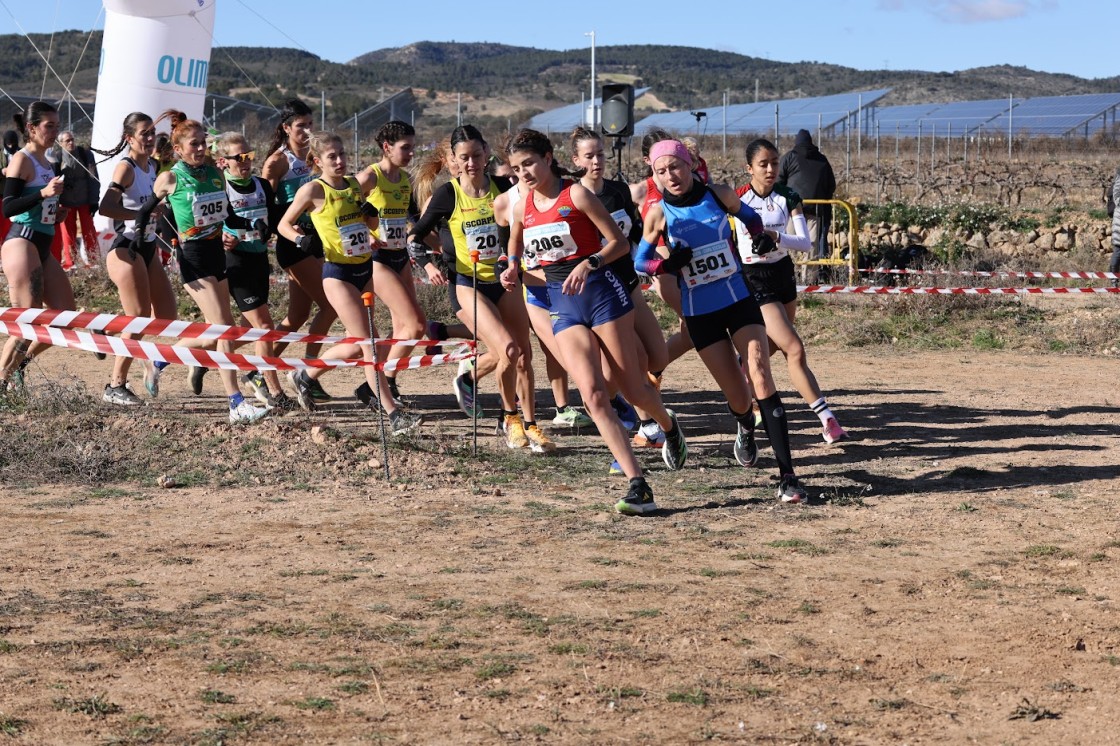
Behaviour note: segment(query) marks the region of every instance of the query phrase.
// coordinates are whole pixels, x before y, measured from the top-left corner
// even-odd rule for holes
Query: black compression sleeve
[[[15,177],[7,177],[4,182],[4,188],[2,208],[3,215],[8,219],[27,212],[43,201],[39,191],[25,197],[22,194],[26,181]]]
[[[454,187],[448,182],[435,191],[426,211],[413,227],[410,235],[417,241],[422,241],[431,231],[435,229],[440,221],[450,218],[455,208],[455,200]]]

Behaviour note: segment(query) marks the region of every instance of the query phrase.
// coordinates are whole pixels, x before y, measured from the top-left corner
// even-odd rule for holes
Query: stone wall
[[[1105,255],[1111,254],[1111,222],[1088,220],[1081,222],[1073,221],[1023,232],[1002,230],[995,226],[984,232],[974,232],[883,223],[860,225],[860,247],[865,250],[873,250],[877,247],[904,247],[911,244],[919,244],[931,248],[946,239],[946,234],[974,250],[1002,254],[1011,257],[1040,257],[1050,253],[1061,255],[1078,248]],[[848,236],[846,232],[833,237],[843,249],[848,247]]]

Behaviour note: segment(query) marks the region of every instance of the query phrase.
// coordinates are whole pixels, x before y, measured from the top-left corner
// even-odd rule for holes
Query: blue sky
[[[318,5],[308,0],[217,0],[216,45],[300,46],[323,58],[344,62],[364,52],[422,41],[487,41],[567,50],[590,46],[585,33],[595,29],[597,45],[646,43],[701,46],[782,61],[810,60],[862,69],[952,71],[997,64],[1013,64],[1039,70],[1093,78],[1120,75],[1110,41],[1120,28],[1120,3],[1108,0],[860,0],[699,6],[693,21],[680,17],[680,0],[646,0],[608,4],[621,10],[594,15],[578,4],[557,3],[542,25],[530,21],[541,12],[525,1],[498,0],[465,6],[461,1],[429,0],[379,14],[382,4],[345,3]],[[0,30],[15,32],[17,23],[30,32],[99,27],[104,23],[96,0],[4,0],[0,10]],[[770,7],[769,15],[760,24],[743,8]],[[314,15],[318,8],[334,9],[317,24]],[[420,12],[409,18],[410,7]]]

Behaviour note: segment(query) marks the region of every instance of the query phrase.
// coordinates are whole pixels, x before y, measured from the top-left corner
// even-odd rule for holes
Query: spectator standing
[[[834,172],[827,158],[813,142],[809,131],[801,128],[796,135],[794,148],[781,157],[779,166],[778,183],[787,186],[797,193],[802,199],[830,199],[835,195],[836,184]],[[809,259],[823,259],[829,255],[827,238],[831,222],[832,210],[830,205],[819,205],[805,204],[803,207],[808,226],[812,247]]]
[[[79,219],[84,252],[80,257],[82,264],[87,267],[93,266],[99,258],[97,233],[93,223],[93,215],[99,202],[100,190],[95,161],[89,150],[76,144],[74,134],[68,130],[59,134],[58,143],[61,147],[59,166],[65,179],[64,190],[60,198],[61,204],[69,209],[61,225],[62,243],[62,264],[64,269],[71,268],[77,249]]]

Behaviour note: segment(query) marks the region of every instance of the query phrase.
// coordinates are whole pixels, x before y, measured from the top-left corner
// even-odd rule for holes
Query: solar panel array
[[[843,127],[849,121],[855,126],[862,110],[864,116],[875,107],[876,102],[892,90],[888,88],[818,97],[800,98],[726,106],[726,130],[728,134],[774,133],[776,127],[780,134],[793,134],[802,129],[813,131]],[[684,112],[669,112],[650,115],[636,124],[636,133],[641,136],[652,129],[659,128],[671,132],[699,132],[699,134],[724,132],[724,106],[718,105]],[[698,119],[694,113],[703,111],[706,115]]]
[[[585,125],[589,118],[589,105],[585,101],[578,104],[572,104],[547,111],[537,115],[530,119],[526,126],[545,133],[568,133],[577,125]],[[635,100],[651,89],[647,87],[635,89]],[[596,97],[593,102],[596,110],[600,110],[602,103],[601,98]]]
[[[915,137],[928,135],[953,136],[991,130],[990,122],[1009,109],[1009,99],[991,99],[940,104],[913,105],[881,108],[874,112],[869,125],[865,130],[865,134],[874,135],[875,121],[879,126],[879,135],[884,136]]]
[[[1110,128],[1116,124],[1116,113],[1120,103],[1120,94],[1087,94],[1089,95],[1038,97],[1022,101],[1009,112],[1005,110],[985,126],[985,130],[992,129],[1005,133],[1010,129],[1015,134],[1060,136],[1065,135],[1078,135],[1087,137],[1105,128]]]
[[[776,128],[781,135],[790,135],[801,129],[843,134],[847,128],[861,128],[865,135],[874,136],[877,126],[880,136],[914,137],[932,135],[940,137],[982,133],[1005,134],[1009,131],[1015,136],[1090,136],[1104,129],[1117,128],[1117,113],[1120,109],[1120,93],[1041,97],[1010,100],[1006,98],[944,103],[929,103],[882,107],[877,104],[892,89],[878,89],[830,96],[780,100],[727,106],[715,105],[691,110],[653,114],[638,121],[634,129],[639,136],[655,128],[683,134],[715,134],[724,132],[724,115],[728,134],[774,134]],[[564,132],[583,121],[581,105],[575,104],[540,114],[532,119],[529,126],[545,131]]]

